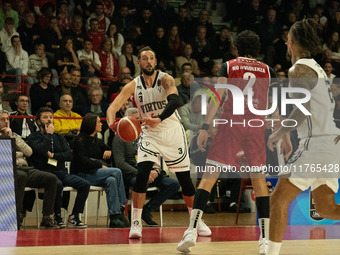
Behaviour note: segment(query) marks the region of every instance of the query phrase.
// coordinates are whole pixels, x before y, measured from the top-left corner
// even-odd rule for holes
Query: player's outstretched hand
[[[199,134],[197,138],[197,145],[200,151],[205,152],[206,150],[207,141],[209,137],[209,135],[207,131],[205,130],[201,130],[200,129]]]
[[[148,126],[148,131],[152,130],[154,128],[159,124],[161,123],[161,119],[159,118],[144,118],[140,121],[142,122],[142,126]]]
[[[276,145],[278,142],[282,137],[282,132],[281,134],[278,130],[274,132],[269,136],[267,144],[267,148],[268,146],[269,150],[274,151],[274,148],[276,148]]]

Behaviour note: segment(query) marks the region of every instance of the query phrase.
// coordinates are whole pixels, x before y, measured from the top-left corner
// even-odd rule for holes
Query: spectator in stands
[[[17,29],[19,24],[18,14],[17,11],[13,10],[12,7],[12,1],[10,0],[2,0],[2,6],[0,9],[0,31],[4,26],[4,22],[7,17],[10,17],[14,19],[14,28]]]
[[[52,6],[54,7],[53,12],[55,12],[56,0],[33,0],[34,10],[37,16],[43,16],[44,12],[44,9],[47,4]]]
[[[117,26],[113,23],[111,23],[106,33],[106,36],[111,39],[112,45],[113,45],[112,50],[116,57],[117,59],[122,53],[122,47],[124,44],[124,38],[121,33],[120,34],[117,30]]]
[[[54,64],[55,55],[60,47],[61,41],[63,38],[61,32],[58,27],[57,19],[54,15],[49,18],[49,22],[48,26],[43,32],[41,36],[41,42],[46,46],[45,51],[50,63]]]
[[[115,56],[112,52],[112,43],[110,39],[108,38],[104,38],[101,43],[99,51],[99,58],[101,62],[101,67],[99,71],[100,76],[104,78],[108,78],[110,80],[105,80],[104,84],[108,84],[113,81],[117,80],[119,72],[119,69],[118,62]]]
[[[271,8],[267,10],[267,15],[265,21],[261,23],[260,27],[260,31],[259,35],[260,35],[262,51],[265,55],[265,61],[270,67],[274,66],[275,62],[276,51],[275,50],[275,46],[278,42],[281,36],[281,28],[282,26],[277,22],[276,15],[276,10],[275,10]]]
[[[119,71],[119,76],[118,80],[113,83],[110,85],[107,93],[107,97],[109,100],[109,102],[111,102],[114,100],[111,101],[111,95],[116,92],[120,91],[120,87],[122,87],[127,83],[124,83],[123,85],[122,80],[127,79],[132,80],[130,69],[127,67],[121,67]]]
[[[63,32],[70,29],[71,25],[71,18],[68,13],[68,9],[69,3],[67,0],[62,0],[59,4],[58,15],[57,13],[58,24],[60,31]]]
[[[35,50],[34,49],[35,43],[36,45],[42,33],[42,29],[35,22],[35,17],[33,12],[29,11],[30,12],[25,13],[25,23],[18,27],[18,32],[20,35],[21,40],[23,47],[23,49],[27,51],[29,55],[33,54]]]
[[[297,21],[296,14],[293,12],[291,11],[287,13],[287,19],[284,24],[284,27],[289,30],[292,25]]]
[[[22,84],[22,77],[19,76],[22,75],[27,75],[28,73],[28,55],[26,51],[22,49],[21,41],[19,36],[16,35],[12,36],[11,41],[12,47],[6,51],[7,62],[6,73],[8,74],[17,75],[16,79],[16,83],[18,84]],[[33,79],[29,77],[27,77],[24,79],[26,83],[32,84],[33,83]]]
[[[204,9],[199,12],[199,16],[198,17],[193,19],[192,22],[193,29],[192,36],[196,36],[195,32],[199,26],[205,26],[206,28],[206,38],[208,39],[212,38],[215,34],[215,31],[212,24],[212,19],[210,14],[208,10],[204,10]]]
[[[38,83],[33,84],[30,89],[29,94],[31,102],[31,113],[36,116],[37,111],[42,107],[46,106],[50,107],[55,110],[59,109],[58,108],[58,102],[55,98],[55,93],[56,89],[52,84],[51,82],[53,78],[53,75],[52,70],[46,67],[42,67],[38,72],[37,75]]]
[[[220,33],[216,35],[210,40],[211,44],[212,53],[211,57],[214,61],[215,62],[217,61],[221,63],[226,61],[228,52],[229,52],[231,44],[232,44],[232,38],[230,33],[229,32],[229,28],[226,26],[222,26],[220,29]]]
[[[56,56],[57,70],[60,75],[65,72],[69,72],[73,68],[80,68],[79,61],[76,55],[75,50],[73,46],[73,42],[72,38],[67,37],[66,36],[61,43],[61,47]]]
[[[169,26],[168,35],[168,41],[169,57],[171,62],[172,60],[172,66],[174,66],[175,62],[175,58],[179,56],[183,56],[184,52],[185,43],[180,39],[178,31],[178,27],[176,24]]]
[[[134,47],[134,54],[138,54],[138,52],[144,45],[144,43],[140,25],[139,24],[135,24],[130,27],[128,33],[127,38],[125,38],[125,41],[130,41],[133,43]]]
[[[93,76],[89,78],[87,84],[87,93],[89,93],[90,88],[93,87],[97,86],[100,87],[101,85],[101,81],[98,77],[94,76]]]
[[[26,8],[25,2],[26,1],[21,1],[19,0],[16,4],[15,8],[13,8],[17,11],[18,15],[18,27],[24,24],[25,20],[25,15],[29,10],[28,6]],[[28,4],[27,1],[26,2]]]
[[[9,112],[12,112],[12,110],[10,106],[5,102],[3,102],[4,90],[4,86],[2,82],[0,80],[0,110],[5,110]]]
[[[138,18],[137,19],[136,23],[139,24],[139,25],[141,29],[141,39],[144,45],[151,45],[154,31],[155,31],[156,23],[151,10],[146,6],[145,6],[142,11],[141,16]]]
[[[179,31],[180,39],[187,43],[189,43],[191,42],[192,32],[193,30],[192,23],[189,19],[188,16],[188,12],[186,6],[182,5],[179,7],[178,15],[175,23],[177,24]]]
[[[56,7],[55,4],[55,3],[48,2],[44,4],[43,5],[40,13],[40,7],[38,12],[41,14],[37,14],[38,18],[38,22],[43,30],[45,30],[49,27],[50,19],[50,18],[54,16]],[[37,10],[36,7],[34,11],[37,13]]]
[[[280,63],[282,69],[287,70],[291,67],[291,60],[289,54],[288,56],[286,41],[287,43],[288,38],[288,34],[289,30],[285,29],[283,29],[280,37],[277,43],[274,45],[275,49],[275,57],[276,63]]]
[[[122,172],[117,168],[110,167],[110,161],[112,154],[110,148],[97,138],[97,133],[102,132],[102,124],[99,117],[91,112],[85,115],[81,128],[80,133],[76,138],[74,150],[74,159],[72,165],[75,173],[90,182],[91,185],[105,187],[105,189],[107,200],[107,205],[110,216],[110,228],[120,228],[129,227],[130,225],[124,215],[124,206],[126,203],[126,198],[124,188],[124,182]]]
[[[100,61],[98,53],[92,50],[93,46],[92,41],[88,36],[84,40],[84,49],[80,50],[77,51],[78,58],[80,62],[81,72],[81,76],[84,77],[90,77],[94,76],[96,72],[99,72],[101,65],[101,61]]]
[[[90,16],[93,10],[95,9],[97,0],[85,0],[87,1],[81,0],[75,0],[74,2],[75,6],[74,11],[74,15],[78,15],[82,17],[84,19],[82,20],[87,20]]]
[[[192,47],[190,44],[186,44],[184,50],[184,55],[176,58],[176,77],[181,77],[182,71],[182,67],[184,63],[190,63],[191,65],[192,73],[196,75],[200,75],[200,72],[197,61],[196,60],[192,58],[192,51],[193,53]]]
[[[76,175],[69,174],[65,166],[65,161],[71,161],[73,156],[71,150],[64,137],[54,132],[53,115],[53,110],[47,107],[39,108],[37,115],[37,121],[41,132],[32,133],[28,138],[27,144],[33,149],[33,154],[31,157],[34,166],[40,170],[52,173],[56,175],[58,179],[57,182],[57,189],[54,209],[56,221],[60,228],[65,228],[65,224],[61,216],[62,194],[63,186],[67,186],[75,188],[77,190],[77,194],[72,212],[68,219],[68,228],[86,228],[87,226],[80,221],[79,214],[83,213],[84,208],[88,195],[90,186],[89,182]]]
[[[57,119],[54,117],[73,118],[80,118],[82,117],[78,114],[72,111],[73,105],[73,100],[71,95],[65,94],[60,97],[60,100],[59,105],[60,109],[58,110],[53,114],[54,118],[54,123],[55,133],[64,135],[64,136],[71,148],[73,148],[74,144],[74,140],[77,135],[78,135],[82,121],[82,119]]]
[[[47,67],[48,69],[48,62],[45,51],[45,45],[40,43],[35,45],[35,54],[30,55],[29,57],[28,74],[30,75],[34,75],[36,76],[38,72],[42,67]],[[34,82],[38,82],[38,80],[34,78]]]
[[[308,6],[308,4],[305,4],[304,1],[300,0],[296,0],[292,1],[288,1],[290,2],[290,6],[288,6],[288,9],[296,14],[297,21],[298,20],[302,20],[303,18],[308,16],[310,12]]]
[[[263,19],[263,12],[260,5],[260,1],[258,0],[251,0],[249,4],[244,4],[244,8],[241,12],[241,18],[239,27],[238,31],[242,31],[247,29],[253,31],[257,33],[259,32],[261,20]]]
[[[69,94],[72,96],[73,100],[73,111],[81,115],[81,116],[85,116],[86,110],[87,101],[83,94],[80,90],[73,87],[71,74],[65,72],[61,74],[60,80],[60,84],[56,89],[54,96],[54,98],[55,102],[59,102],[61,96],[65,94]]]
[[[90,29],[90,22],[92,18],[96,18],[98,21],[98,32],[105,34],[109,26],[110,22],[109,18],[106,17],[104,13],[104,7],[102,2],[97,2],[95,7],[95,11],[93,14],[92,12],[90,16],[87,20],[86,27],[88,29]]]
[[[117,28],[118,28],[118,32],[122,34],[125,39],[128,35],[128,29],[132,26],[133,22],[133,18],[132,15],[129,14],[129,9],[127,5],[122,4],[119,9],[118,14],[113,16],[112,21],[112,23],[116,24]]]
[[[207,70],[209,70],[213,63],[211,59],[211,46],[206,36],[206,32],[207,30],[205,26],[201,25],[197,27],[197,32],[192,45],[193,49],[193,52],[192,57],[197,61],[201,72],[205,72],[206,74]]]
[[[12,47],[11,40],[12,36],[16,35],[19,36],[19,33],[15,30],[14,25],[14,19],[10,17],[8,17],[5,19],[4,26],[0,32],[0,38],[1,46],[1,50],[5,53]]]
[[[122,54],[119,58],[119,68],[128,67],[130,71],[132,77],[137,77],[141,72],[139,65],[137,63],[137,56],[133,55],[133,45],[132,43],[128,41],[127,43],[126,41],[122,47]]]
[[[157,61],[163,61],[168,64],[170,60],[169,57],[169,52],[168,43],[167,39],[165,35],[165,31],[164,27],[160,26],[159,25],[156,29],[156,32],[152,41],[151,47],[155,52],[157,57]]]
[[[83,25],[83,21],[81,16],[77,15],[72,18],[71,24],[71,28],[65,31],[64,34],[65,37],[69,37],[73,38],[74,46],[77,52],[78,51],[82,49],[83,49],[84,40],[87,35],[87,33],[84,26]]]
[[[221,68],[222,64],[220,63],[217,63],[213,64],[213,65],[210,72],[210,76],[213,77],[214,77],[218,76],[220,68]]]
[[[158,224],[152,220],[152,216],[150,212],[158,209],[165,201],[173,196],[178,190],[180,186],[178,181],[170,178],[159,166],[155,166],[155,167],[150,173],[148,185],[150,187],[158,187],[160,190],[156,195],[152,197],[148,203],[144,205],[142,214],[142,218],[147,225],[151,226],[157,226]],[[136,143],[139,141],[130,142],[126,142],[122,140],[116,135],[113,140],[112,149],[113,154],[115,163],[118,168],[123,172],[124,181],[126,189],[127,189],[135,184],[138,170],[137,171],[136,152]],[[139,118],[138,109],[134,108],[130,108],[125,111],[125,116],[130,116],[134,118]]]
[[[176,21],[176,15],[175,11],[173,7],[169,5],[168,0],[160,0],[158,6],[153,11],[155,15],[155,19],[157,23],[165,27],[169,27],[170,25]]]
[[[185,130],[185,131],[190,130],[196,134],[199,130],[204,121],[204,115],[201,114],[201,101],[202,97],[198,95],[194,95],[193,101],[189,103],[184,105],[178,109],[178,112],[181,118],[181,122]]]
[[[340,46],[339,33],[338,31],[334,31],[334,32],[330,34],[326,42],[326,43],[323,44],[323,50],[328,53],[325,54],[330,54],[330,59],[340,61]]]
[[[194,77],[192,74],[188,73],[183,73],[181,77],[181,84],[177,87],[178,91],[181,101],[181,105],[182,105],[186,104],[190,102],[190,80],[194,78]]]
[[[87,110],[87,112],[90,112],[95,114],[99,117],[105,117],[106,115],[107,107],[108,109],[109,105],[103,97],[103,90],[99,87],[91,87],[91,89],[89,91],[89,106]],[[107,125],[105,125],[106,121],[104,124],[103,132],[105,132],[107,128]]]
[[[0,80],[5,78],[6,70],[6,64],[7,62],[6,55],[1,49],[0,51]]]
[[[102,42],[105,36],[104,33],[100,32],[99,31],[99,24],[98,19],[94,18],[91,18],[90,21],[90,28],[87,33],[88,37],[92,39],[93,46],[92,50],[98,52],[99,50],[100,45]]]
[[[333,22],[330,22],[328,27],[328,31],[340,31],[340,10],[339,8],[336,12],[335,16],[335,20],[334,18]]]
[[[328,61],[324,63],[324,67],[323,68],[329,80],[330,84],[334,83],[333,82],[333,79],[337,76],[331,72],[333,72],[333,67],[331,62],[329,61]]]
[[[120,80],[119,79],[118,90],[118,91],[111,94],[109,98],[108,98],[110,103],[115,100],[115,99],[119,94],[123,88],[127,83],[131,82],[132,78],[124,78]],[[130,101],[133,105],[132,99],[129,99],[129,103]]]
[[[113,15],[115,8],[115,6],[112,0],[99,0],[103,5],[104,9],[104,13],[107,18],[111,19]]]
[[[54,223],[53,214],[53,209],[55,200],[57,184],[57,179],[55,175],[35,169],[29,166],[26,158],[32,155],[32,148],[26,144],[24,140],[22,140],[20,136],[14,133],[9,126],[9,116],[7,111],[1,110],[0,113],[0,137],[8,137],[15,138],[16,166],[15,190],[16,200],[16,204],[18,224],[18,229],[20,229],[23,217],[23,203],[25,191],[25,186],[36,188],[44,188],[43,207],[42,211],[43,215],[42,221],[40,225],[41,229],[59,229],[59,226]]]
[[[25,117],[31,117],[33,116],[27,113],[27,112],[29,104],[29,97],[26,95],[20,93],[16,95],[15,99],[16,111],[12,112],[10,116],[23,116],[23,118],[16,118],[11,118],[10,122],[10,126],[13,132],[20,136],[21,138],[25,139],[32,133],[37,131],[38,127],[34,119],[32,118],[24,118]]]

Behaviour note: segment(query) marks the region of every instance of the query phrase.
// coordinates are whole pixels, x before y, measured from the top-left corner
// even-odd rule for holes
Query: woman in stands
[[[85,114],[85,116],[81,125],[80,132],[75,141],[74,148],[74,159],[72,163],[72,171],[90,182],[91,185],[104,187],[105,189],[107,200],[107,204],[110,216],[110,228],[120,228],[129,227],[129,224],[124,215],[124,206],[126,203],[126,198],[122,173],[120,169],[109,167],[112,154],[112,152],[107,145],[97,138],[97,133],[101,132],[102,128],[102,124],[99,117],[92,113]]]

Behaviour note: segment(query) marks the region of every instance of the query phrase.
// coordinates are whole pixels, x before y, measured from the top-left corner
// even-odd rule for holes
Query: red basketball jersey
[[[246,58],[242,57],[238,57],[238,58],[228,61],[225,76],[228,77],[228,84],[234,85],[243,91],[244,97],[244,115],[248,117],[255,117],[263,119],[265,117],[262,115],[256,115],[251,112],[248,107],[248,97],[252,96],[252,100],[254,108],[258,110],[265,110],[267,106],[267,95],[270,82],[270,76],[269,67],[265,64],[261,62],[254,59]],[[230,113],[232,116],[233,110],[233,96],[230,90],[228,92],[228,97],[227,101],[223,104],[224,113]],[[249,96],[248,90],[251,86],[253,93]],[[245,116],[239,116],[243,118]]]

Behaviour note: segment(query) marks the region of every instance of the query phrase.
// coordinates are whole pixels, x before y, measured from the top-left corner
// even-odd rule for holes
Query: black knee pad
[[[194,196],[195,194],[195,189],[192,182],[190,175],[190,171],[187,171],[183,172],[176,172],[176,176],[182,188],[182,194],[185,196]]]
[[[139,193],[145,193],[147,189],[147,185],[149,178],[150,173],[155,162],[147,161],[145,162],[138,163],[138,173],[136,177],[136,181],[134,187],[133,186],[133,191]]]

